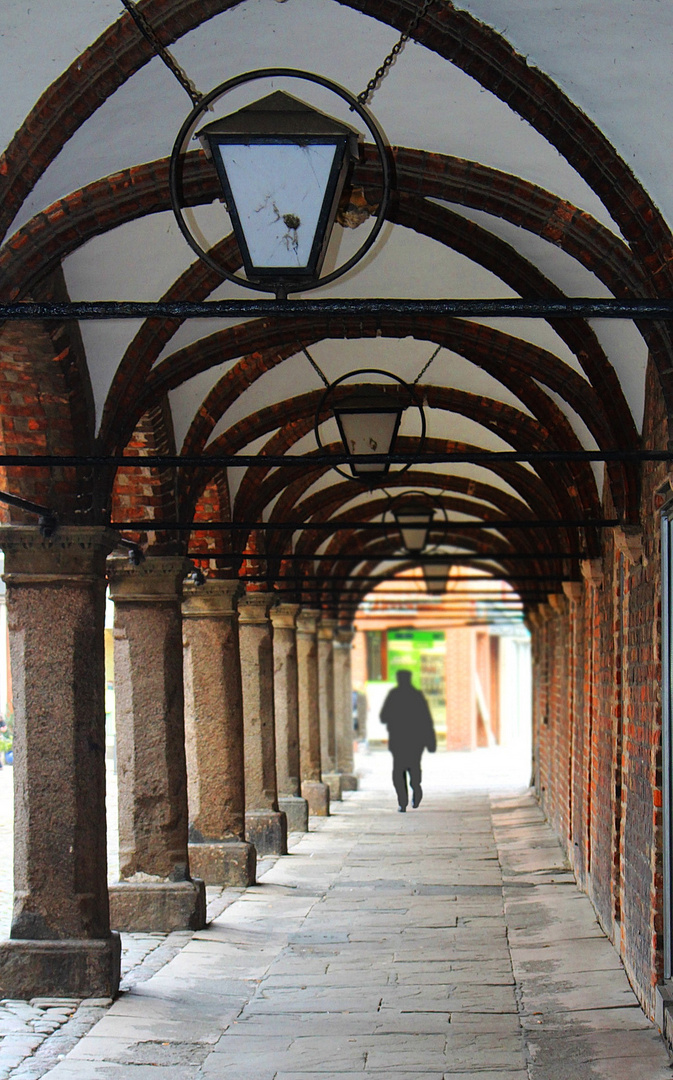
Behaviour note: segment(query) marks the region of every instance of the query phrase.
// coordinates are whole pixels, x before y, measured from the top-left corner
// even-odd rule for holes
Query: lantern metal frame
[[[315,413],[314,432],[319,451],[324,451],[325,447],[320,437],[321,415],[334,391],[347,380],[360,375],[383,375],[391,380],[408,394],[409,403],[402,408],[402,413],[411,406],[415,407],[420,415],[421,429],[419,440],[418,453],[422,453],[425,442],[427,425],[423,405],[413,386],[407,383],[400,377],[388,371],[372,368],[362,368],[346,373],[328,385],[321,397]],[[369,471],[365,474],[358,475],[353,472],[347,473],[344,468],[336,464],[331,467],[346,479],[358,482],[368,487],[382,486],[389,474],[390,462],[385,462],[379,471]],[[392,445],[386,455],[390,455],[401,424],[401,416],[393,433]],[[393,475],[398,476],[404,473],[412,466],[413,462],[409,461]],[[335,414],[336,421],[343,441],[342,427]],[[389,409],[371,409],[361,411],[392,411]],[[352,389],[357,393],[357,385]]]
[[[454,564],[454,560],[447,556],[445,563],[433,562],[423,562],[422,569],[425,586],[428,596],[440,596],[445,594],[447,590],[448,581]],[[438,571],[442,566],[449,566],[441,590],[436,588],[437,582],[441,583],[442,579],[438,576],[432,578],[432,570]],[[433,586],[429,585],[432,580]]]
[[[412,503],[416,501],[419,506],[423,502],[434,514],[434,510],[440,510],[443,516],[445,524],[449,525],[449,518],[445,507],[441,500],[425,491],[421,490],[408,489],[394,496],[389,495],[389,505],[383,513],[383,523],[387,530],[394,528],[386,519],[389,514],[393,517],[395,529],[400,539],[407,555],[412,558],[425,554],[437,553],[439,544],[428,544],[426,539],[426,543],[421,549],[415,550],[407,548],[402,537],[402,531],[397,521],[396,511],[403,502]],[[427,534],[431,535],[432,517],[428,523]]]
[[[203,97],[186,118],[180,129],[171,154],[169,170],[169,187],[171,207],[180,231],[193,251],[213,270],[227,280],[252,290],[275,293],[278,299],[285,299],[289,292],[305,292],[330,283],[345,274],[365,256],[375,242],[385,221],[390,202],[392,174],[388,145],[379,126],[360,101],[347,90],[326,77],[299,69],[285,68],[264,68],[240,74],[220,84]],[[346,102],[351,110],[357,113],[372,136],[380,158],[382,174],[382,195],[372,228],[359,249],[335,270],[314,280],[283,281],[281,274],[276,284],[268,281],[253,281],[230,271],[201,246],[186,223],[181,200],[186,146],[193,136],[202,117],[210,108],[211,104],[230,91],[249,82],[271,78],[287,78],[307,81],[324,87]]]

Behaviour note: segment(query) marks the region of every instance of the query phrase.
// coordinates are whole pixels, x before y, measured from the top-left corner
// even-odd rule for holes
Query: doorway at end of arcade
[[[413,685],[425,694],[432,714],[439,746],[449,751],[470,751],[496,745],[514,748],[531,742],[531,657],[529,632],[522,626],[464,627],[445,630],[407,628],[360,630],[355,635],[353,657],[354,718],[358,738],[373,747],[387,745],[387,729],[380,723],[379,714],[387,693],[396,683],[397,670],[411,670]]]

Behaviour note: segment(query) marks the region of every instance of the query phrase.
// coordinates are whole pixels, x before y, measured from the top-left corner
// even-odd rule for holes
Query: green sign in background
[[[412,684],[424,693],[430,708],[435,726],[442,735],[446,730],[446,691],[445,674],[446,652],[445,635],[443,631],[397,629],[387,631],[388,681],[395,682],[397,670],[402,669],[412,671]]]

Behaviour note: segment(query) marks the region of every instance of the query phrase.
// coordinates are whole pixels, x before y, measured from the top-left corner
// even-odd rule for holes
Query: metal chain
[[[155,32],[143,13],[138,8],[133,0],[122,0],[123,5],[129,13],[143,35],[150,44],[155,52],[169,69],[190,97],[195,106],[199,105],[203,99],[203,95],[198,92],[190,80],[186,76],[170,53],[159,40]]]
[[[301,346],[301,350],[321,379],[326,387],[330,385],[328,380],[305,346]]]
[[[357,101],[364,106],[378,87],[413,32],[425,16],[429,9],[436,0],[423,0],[422,4],[399,39],[367,85],[364,91],[357,95]]]
[[[423,376],[434,360],[443,347],[442,345],[439,345],[432,354],[431,356],[419,373],[414,381],[411,385],[417,385],[422,376]]]

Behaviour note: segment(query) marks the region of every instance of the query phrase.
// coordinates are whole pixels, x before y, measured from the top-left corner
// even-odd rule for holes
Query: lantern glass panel
[[[443,595],[446,590],[449,575],[451,567],[451,563],[433,563],[429,564],[424,564],[423,569],[427,592],[433,595]]]
[[[391,453],[400,423],[402,408],[392,408],[388,410],[356,409],[349,410],[336,407],[334,411],[338,422],[343,443],[347,452],[354,455],[378,455]],[[389,463],[373,463],[371,464],[354,464],[350,466],[353,475],[358,476],[367,473],[383,473],[388,471]]]
[[[274,144],[268,143],[258,144],[217,144],[217,151],[226,174],[242,231],[244,235],[251,266],[257,268],[306,269],[315,257],[314,245],[337,152],[335,143],[321,143],[314,145]]]
[[[433,511],[424,508],[410,509],[404,510],[396,510],[394,515],[401,534],[403,545],[408,552],[418,553],[422,551],[426,546],[430,523],[433,517]]]

